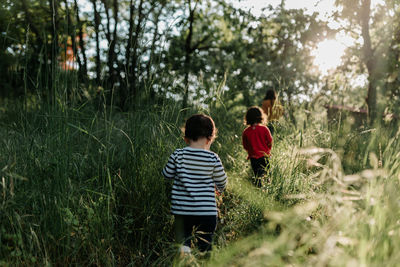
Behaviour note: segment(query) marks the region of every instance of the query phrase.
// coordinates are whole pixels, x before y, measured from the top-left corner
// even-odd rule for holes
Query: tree
[[[75,52],[75,54],[78,59],[78,63],[82,62],[79,66],[79,71],[81,80],[82,80],[86,83],[88,76],[88,72],[86,50],[86,46],[84,42],[84,23],[81,21],[79,13],[79,8],[77,2],[77,0],[74,0],[74,6],[76,23],[78,28],[79,45],[81,54]],[[82,55],[82,60],[80,59],[80,55]]]
[[[400,73],[399,69],[400,65],[400,37],[399,33],[400,31],[400,3],[397,1],[387,0],[385,5],[380,8],[384,10],[386,21],[384,26],[387,30],[387,34],[385,34],[387,42],[387,50],[381,56],[385,55],[386,68],[386,72],[383,77],[384,81],[384,93],[385,111],[388,113],[399,114],[400,110]]]
[[[214,65],[215,60],[212,56],[220,58],[220,52],[225,43],[223,29],[224,22],[223,15],[225,5],[224,1],[197,1],[187,0],[183,8],[181,17],[177,24],[179,30],[179,34],[171,35],[168,40],[170,44],[169,49],[164,55],[166,67],[174,75],[177,86],[169,89],[175,94],[179,94],[182,98],[182,108],[186,108],[189,104],[189,99],[196,100],[205,96],[210,87],[205,86],[212,78],[216,82],[217,77],[223,76],[224,70],[221,71],[221,65]],[[195,95],[190,94],[191,91],[196,91]]]
[[[342,11],[336,13],[336,18],[347,20],[347,27],[343,25],[343,29],[349,33],[362,36],[363,42],[360,47],[362,53],[358,54],[360,62],[366,67],[368,78],[368,86],[366,100],[370,122],[372,124],[377,117],[377,103],[379,82],[384,73],[383,62],[380,52],[382,47],[386,42],[382,38],[386,38],[386,34],[379,38],[378,34],[374,35],[374,41],[371,37],[371,25],[379,25],[382,20],[382,15],[381,17],[377,11],[374,16],[371,13],[371,0],[359,0],[351,1],[337,0],[335,5],[343,7]]]
[[[118,21],[119,11],[118,13],[119,6],[117,0],[111,0],[112,7],[109,6],[109,0],[101,0],[102,4],[103,4],[106,16],[106,27],[102,27],[106,29],[105,35],[108,42],[107,56],[108,76],[109,76],[108,81],[106,87],[110,89],[112,96],[114,90],[115,84],[118,79],[118,73],[114,66],[117,65],[116,62],[117,59],[115,50],[117,42],[117,32],[119,20]],[[113,16],[113,28],[111,31],[111,24],[110,9],[112,9]],[[111,100],[109,94],[107,94],[108,102],[112,101]]]
[[[93,8],[94,16],[94,26],[95,34],[96,54],[95,59],[96,79],[96,83],[99,87],[101,80],[101,60],[100,53],[101,55],[100,48],[100,22],[101,18],[97,7],[97,1],[95,0],[91,0]]]
[[[260,104],[260,99],[268,87],[273,88],[286,100],[290,111],[293,103],[301,96],[310,96],[314,87],[319,83],[319,77],[317,72],[313,67],[313,59],[310,54],[318,42],[334,33],[325,22],[318,20],[317,14],[308,15],[302,10],[287,10],[282,6],[274,9],[271,5],[259,19],[247,13],[239,13],[236,18],[230,17],[229,25],[236,25],[236,32],[233,33],[233,37],[225,51],[231,55],[229,63],[229,71],[227,85],[231,91],[240,93],[243,97],[243,101],[246,106]],[[295,123],[293,112],[289,112],[291,119]]]

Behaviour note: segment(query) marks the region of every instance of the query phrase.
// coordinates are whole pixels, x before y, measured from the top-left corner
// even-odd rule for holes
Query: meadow
[[[289,265],[306,266],[395,266],[399,263],[400,216],[399,212],[400,146],[398,125],[383,125],[373,128],[353,129],[344,123],[330,127],[322,111],[314,110],[313,116],[305,116],[304,108],[299,107],[296,113],[301,125],[293,125],[283,118],[278,128],[272,153],[270,176],[272,182],[259,189],[250,184],[251,170],[241,143],[241,133],[244,128],[243,117],[246,107],[229,103],[213,103],[208,109],[196,108],[181,110],[176,103],[165,101],[160,105],[144,105],[131,112],[116,111],[112,106],[99,111],[89,103],[75,107],[64,105],[37,105],[15,102],[3,102],[5,108],[1,111],[0,136],[1,199],[0,210],[0,266],[98,265],[103,266],[169,266],[173,265],[208,266],[281,266]],[[177,259],[177,246],[173,241],[173,219],[169,211],[169,184],[165,182],[160,172],[170,154],[175,148],[184,146],[180,128],[188,114],[202,112],[212,116],[219,131],[217,139],[210,149],[219,154],[229,177],[229,187],[219,200],[220,216],[213,253],[209,259],[200,259],[195,251],[191,258]]]
[[[257,8],[243,1],[187,0],[183,1],[103,0],[25,1],[7,0],[0,3],[0,266],[400,266],[400,130],[399,126],[400,98],[400,1],[335,0],[325,12],[324,1],[260,1],[266,6]],[[176,148],[185,146],[181,130],[185,120],[195,112],[213,116],[219,135],[210,148],[219,155],[228,175],[228,189],[218,198],[219,218],[213,250],[209,258],[203,257],[195,249],[189,257],[179,258],[173,232],[174,217],[170,213],[170,185],[160,174],[169,156]],[[269,181],[260,189],[251,184],[252,171],[241,143],[244,114],[250,105],[259,105],[268,89],[274,89],[285,111],[274,134]],[[337,120],[329,120],[324,106],[346,109],[366,120],[353,121],[341,111]]]

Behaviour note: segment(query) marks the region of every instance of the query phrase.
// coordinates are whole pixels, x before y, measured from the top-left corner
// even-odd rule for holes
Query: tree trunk
[[[182,109],[186,109],[189,95],[189,78],[191,59],[192,49],[191,44],[192,42],[193,32],[194,16],[197,5],[197,1],[196,3],[193,9],[192,10],[191,4],[191,0],[188,1],[189,9],[189,31],[185,41],[185,53],[184,70],[185,74],[184,79],[184,88],[182,104]]]
[[[108,56],[107,63],[109,71],[109,78],[107,82],[107,88],[111,90],[111,95],[115,94],[114,93],[114,88],[116,81],[116,75],[114,65],[116,58],[115,50],[117,34],[118,20],[118,2],[115,0],[113,2],[113,11],[114,27],[112,33],[110,27],[110,18],[109,11],[110,7],[108,5],[107,0],[101,0],[104,6],[107,20],[107,26],[106,37],[109,45],[108,52]],[[107,97],[107,102],[111,101],[109,94]]]
[[[150,54],[149,59],[147,65],[146,72],[147,78],[147,82],[150,87],[150,98],[153,99],[155,98],[155,93],[153,88],[151,79],[152,78],[151,71],[152,73],[151,67],[153,64],[154,57],[155,53],[156,43],[159,37],[158,29],[159,27],[159,18],[161,14],[166,2],[163,2],[157,14],[154,22],[155,26],[155,28],[153,34],[152,42],[150,50]]]
[[[79,16],[79,8],[77,4],[77,0],[74,0],[74,3],[76,15],[76,19],[77,23],[79,26],[79,34],[78,32],[79,38],[79,45],[83,60],[82,65],[82,70],[80,67],[79,72],[81,73],[80,76],[80,77],[85,83],[86,85],[87,79],[87,60],[85,46],[84,41],[83,30],[83,26]],[[79,58],[80,58],[78,53],[75,55]]]
[[[48,60],[48,53],[47,55],[48,47],[48,41],[46,37],[47,36],[43,28],[39,32],[39,28],[33,23],[35,22],[31,19],[34,17],[30,11],[29,3],[25,0],[21,0],[21,4],[23,12],[25,13],[24,18],[26,24],[28,28],[28,30],[35,34],[35,40],[25,40],[25,42],[32,42],[32,46],[35,55],[39,55],[43,53],[42,49],[44,48],[45,52],[44,56],[46,61]],[[26,78],[31,69],[37,69],[41,68],[41,67],[35,59],[30,59],[26,63],[27,68],[25,69],[24,74],[25,78]],[[39,88],[45,88],[48,86],[47,81],[47,72],[42,73],[38,74],[39,80],[41,84],[40,84]],[[40,93],[45,97],[46,92],[42,91]],[[29,83],[25,83],[26,87]],[[28,82],[27,78],[25,81]],[[46,67],[47,70],[47,64]]]
[[[52,29],[51,52],[50,76],[49,83],[49,98],[50,102],[52,105],[56,103],[56,86],[57,88],[56,81],[59,79],[56,79],[56,73],[58,66],[59,37],[58,36],[58,2],[54,0],[49,0],[49,4],[51,12],[52,25]]]
[[[289,89],[287,93],[288,101],[288,113],[290,120],[294,126],[297,126],[297,121],[294,115],[294,110],[292,104],[292,95]]]
[[[120,106],[123,110],[124,109],[126,100],[129,93],[130,84],[131,68],[130,63],[131,57],[132,41],[133,37],[134,21],[135,6],[133,4],[133,0],[130,0],[129,22],[128,37],[128,39],[125,51],[125,71],[124,84],[123,88],[121,88],[119,96],[120,96]]]
[[[95,61],[96,69],[96,85],[99,86],[100,84],[101,69],[100,52],[100,45],[99,30],[100,20],[100,16],[97,10],[96,0],[91,0],[91,1],[93,5],[94,13],[94,23],[95,31],[96,51]]]
[[[58,20],[59,22],[58,15],[58,7],[57,3],[59,3],[55,0],[49,0],[50,10],[51,10],[52,22],[52,48],[53,46],[52,53],[52,59],[54,59],[57,61],[58,52],[59,46],[58,25]]]
[[[112,43],[110,45],[110,52],[111,50],[109,57],[113,63],[111,77],[112,86],[114,89],[115,84],[117,81],[117,73],[114,67],[114,63],[115,63],[117,59],[115,51],[115,49],[117,41],[117,37],[118,19],[118,2],[119,1],[115,0],[113,2],[113,8],[114,26],[112,39]]]
[[[137,97],[138,91],[137,93],[138,73],[139,69],[138,64],[138,49],[140,34],[142,30],[142,25],[144,17],[143,14],[143,7],[144,1],[140,0],[138,10],[138,18],[135,29],[135,35],[133,40],[132,49],[133,47],[132,62],[132,67],[131,69],[129,95],[131,99],[135,99]]]
[[[374,122],[377,116],[376,101],[377,97],[376,74],[375,61],[371,43],[369,28],[370,14],[370,10],[371,0],[363,0],[362,3],[360,13],[361,17],[362,35],[364,41],[363,48],[363,59],[368,71],[368,82],[369,80],[367,97],[368,113],[371,125]]]

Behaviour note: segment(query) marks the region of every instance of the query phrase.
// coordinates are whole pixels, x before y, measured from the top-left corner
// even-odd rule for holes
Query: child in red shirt
[[[262,110],[258,106],[253,106],[248,109],[245,118],[245,124],[249,126],[243,131],[242,137],[242,143],[244,148],[248,153],[248,158],[250,159],[251,165],[255,175],[255,183],[257,187],[261,187],[261,178],[266,174],[266,170],[269,166],[269,158],[273,142],[273,139],[270,130],[265,126],[261,124],[265,121],[265,116]]]

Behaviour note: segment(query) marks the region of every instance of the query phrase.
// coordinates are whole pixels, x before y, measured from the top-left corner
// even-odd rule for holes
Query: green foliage
[[[10,73],[1,80],[5,86],[2,91],[4,95],[33,93],[49,99],[50,104],[55,102],[53,98],[60,87],[52,82],[65,72],[75,77],[83,89],[90,87],[104,89],[105,103],[115,103],[126,111],[126,104],[135,104],[144,100],[152,102],[154,98],[185,97],[185,87],[189,87],[190,105],[205,102],[216,82],[225,81],[222,89],[230,92],[226,100],[241,93],[245,106],[253,104],[252,97],[260,98],[267,86],[285,89],[281,95],[289,101],[295,101],[294,95],[308,94],[318,80],[312,67],[310,52],[318,41],[332,33],[324,22],[319,20],[315,14],[307,15],[301,10],[269,9],[270,14],[259,18],[224,1],[151,1],[147,3],[140,1],[96,1],[101,23],[97,27],[94,12],[81,12],[82,6],[70,0],[52,6],[50,1],[3,1],[1,8],[1,33],[2,58],[1,69]],[[65,71],[67,53],[73,53],[69,59],[74,61],[76,68]],[[99,45],[99,51],[95,50],[99,42],[107,43],[108,50]],[[120,25],[115,34],[112,28],[113,23]],[[189,14],[189,7],[193,12],[192,23]],[[70,101],[77,96],[66,94]],[[80,97],[84,96],[84,92],[77,91]],[[97,51],[92,56],[88,51]]]
[[[335,12],[335,18],[344,20],[348,23],[343,23],[342,29],[355,39],[361,37],[364,42],[355,42],[355,45],[347,51],[343,65],[339,72],[345,70],[345,74],[352,79],[358,76],[363,75],[368,78],[364,90],[365,101],[360,101],[358,105],[368,104],[369,115],[373,121],[377,111],[379,119],[386,114],[398,112],[398,91],[394,88],[398,82],[398,74],[396,70],[398,67],[398,22],[399,7],[397,2],[389,0],[372,7],[370,0],[350,1],[342,1],[337,0],[335,5],[340,6],[340,11]]]
[[[169,224],[160,224],[156,222],[169,220],[165,189],[160,176],[160,165],[158,155],[165,159],[170,151],[167,141],[177,142],[170,138],[164,142],[161,138],[168,133],[176,134],[176,130],[168,121],[176,113],[165,110],[161,117],[154,112],[153,120],[139,113],[123,115],[111,118],[105,113],[101,114],[67,109],[63,112],[25,114],[8,127],[2,125],[2,155],[9,155],[1,160],[3,185],[1,210],[4,245],[1,250],[2,258],[10,262],[22,263],[34,257],[40,264],[61,262],[65,264],[100,264],[109,265],[116,261],[121,262],[138,261],[140,256],[146,253],[149,247],[156,248],[167,235],[160,239],[158,233],[170,230]],[[137,251],[124,250],[126,246],[134,246]],[[114,250],[120,251],[118,260],[113,257]],[[156,155],[157,159],[147,156]]]
[[[264,222],[254,234],[231,244],[215,253],[209,266],[223,266],[232,265],[239,266],[270,265],[274,266],[289,265],[345,265],[349,264],[360,265],[377,265],[396,266],[398,259],[396,252],[398,233],[398,194],[399,186],[398,177],[400,172],[398,161],[399,132],[392,132],[393,128],[372,131],[367,138],[343,137],[348,140],[353,139],[361,148],[355,153],[363,153],[368,162],[353,167],[353,172],[346,175],[341,165],[348,159],[339,157],[332,149],[318,147],[329,146],[329,138],[321,142],[315,140],[315,127],[305,130],[304,137],[307,142],[312,141],[314,147],[298,150],[296,155],[290,158],[286,154],[287,150],[280,150],[282,155],[275,153],[281,159],[278,168],[286,169],[281,163],[303,161],[303,168],[298,169],[295,173],[304,177],[289,176],[285,177],[272,175],[273,180],[289,180],[289,183],[294,183],[297,190],[294,194],[287,189],[281,191],[281,195],[289,207],[275,208],[266,205],[264,211]],[[287,136],[286,140],[279,143],[279,148],[294,139]],[[268,195],[255,198],[257,203],[263,203]],[[377,142],[381,142],[379,154],[374,153]],[[345,146],[345,154],[353,151],[355,147]]]
[[[169,155],[175,148],[184,146],[180,130],[186,115],[172,102],[165,102],[163,106],[148,106],[134,112],[123,113],[110,109],[95,113],[90,105],[76,109],[66,108],[59,110],[43,109],[20,113],[10,107],[2,114],[1,137],[1,158],[1,226],[0,230],[2,263],[22,265],[69,264],[128,265],[179,265],[172,230],[173,219],[169,211],[169,188],[159,172]],[[215,249],[209,262],[195,257],[190,260],[192,264],[225,265],[234,263],[240,265],[259,264],[266,261],[276,264],[332,264],[331,252],[339,256],[343,264],[350,262],[373,264],[381,261],[390,265],[396,262],[396,241],[389,241],[397,236],[397,198],[399,167],[398,156],[399,134],[394,127],[356,131],[345,126],[329,130],[323,117],[310,116],[300,131],[287,121],[281,121],[276,133],[268,182],[259,190],[251,184],[251,169],[241,146],[242,120],[246,108],[238,104],[229,110],[223,102],[216,101],[210,109],[193,109],[187,113],[204,112],[213,117],[219,130],[217,138],[211,149],[219,154],[228,173],[229,184],[220,204],[220,220],[215,239]],[[299,108],[299,122],[305,113]]]
[[[104,48],[100,49],[101,80],[96,84],[94,57],[88,57],[89,69],[83,74],[84,51],[74,44],[82,65],[79,69],[67,71],[60,68],[65,46],[82,30],[88,40],[84,43],[89,50],[94,41],[93,12],[80,13],[70,0],[50,8],[51,1],[0,1],[0,68],[1,98],[0,123],[0,265],[97,265],[104,266],[127,265],[141,266],[156,265],[238,265],[397,265],[400,233],[398,228],[400,157],[399,131],[395,120],[387,121],[376,127],[358,127],[349,119],[340,120],[334,125],[325,119],[324,103],[360,106],[364,103],[364,86],[351,87],[352,77],[366,71],[354,58],[363,59],[359,45],[348,51],[349,59],[335,75],[327,77],[317,95],[314,90],[321,82],[312,65],[311,51],[322,39],[335,33],[315,14],[309,15],[303,11],[269,7],[267,14],[258,18],[223,1],[191,1],[191,9],[197,3],[189,52],[185,43],[189,34],[188,1],[131,1],[118,1],[120,25],[128,26],[132,15],[132,38],[128,41],[128,29],[119,29],[114,40],[106,37],[109,46],[116,41],[114,53],[122,54],[114,58]],[[220,218],[211,259],[204,259],[195,251],[191,258],[180,261],[172,232],[173,218],[169,211],[169,185],[159,173],[173,149],[184,146],[180,129],[186,117],[197,112],[211,114],[219,131],[211,149],[220,156],[229,177],[228,189],[219,200]],[[285,104],[285,115],[279,123],[274,139],[270,172],[262,188],[255,188],[251,182],[252,172],[241,144],[242,122],[247,107],[261,102],[266,87],[274,87]],[[373,76],[379,91],[377,102],[390,113],[398,109],[399,10],[396,1],[387,0],[387,7],[380,5],[373,13],[371,36],[376,55],[383,55],[377,66],[381,75]],[[108,25],[106,11],[116,11],[112,1],[95,1],[102,6],[100,36],[109,34],[107,27],[116,23],[111,16]],[[348,18],[353,24],[358,23],[354,13],[361,6],[341,1],[345,8],[338,18]],[[178,99],[182,97],[186,73],[189,90],[189,108],[181,111]],[[124,112],[114,104],[132,103],[129,112]],[[185,58],[189,53],[192,64],[185,66]],[[125,89],[132,93],[134,88],[137,94],[123,95]],[[180,18],[171,23],[177,13]],[[307,101],[302,101],[299,96],[306,96]]]

